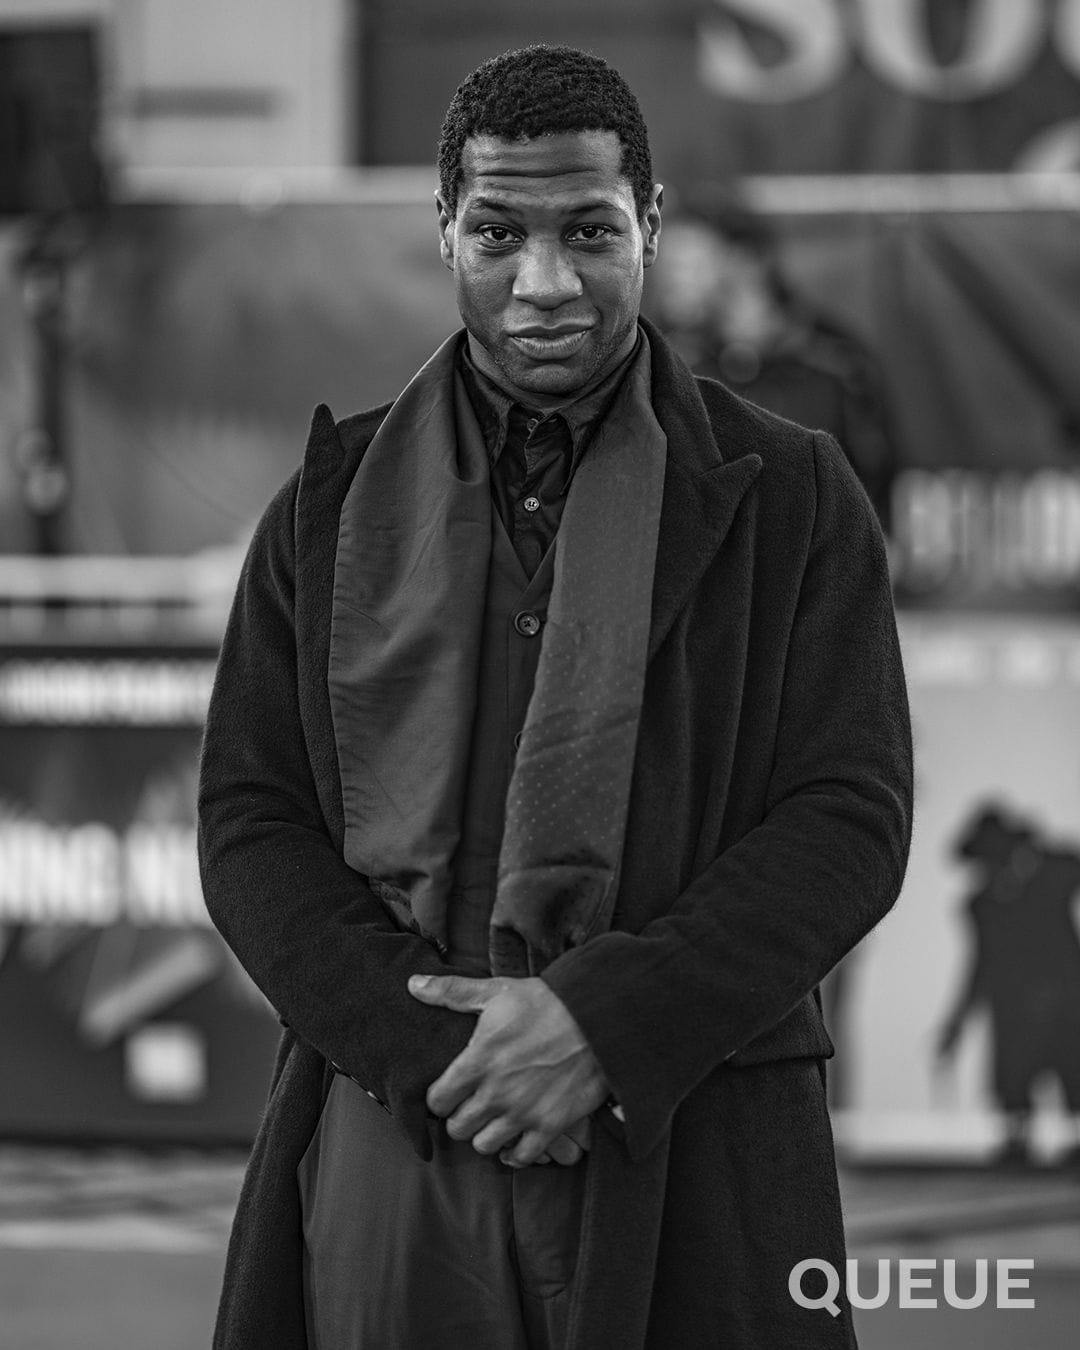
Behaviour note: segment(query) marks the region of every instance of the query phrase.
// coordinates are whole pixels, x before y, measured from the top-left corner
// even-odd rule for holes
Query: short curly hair
[[[441,194],[450,213],[456,214],[463,148],[470,135],[491,135],[511,141],[561,133],[598,130],[616,132],[622,144],[621,170],[631,185],[639,216],[647,209],[653,184],[648,134],[637,100],[623,77],[600,57],[569,47],[538,44],[506,52],[483,63],[459,85],[446,112],[439,141],[437,158]]]

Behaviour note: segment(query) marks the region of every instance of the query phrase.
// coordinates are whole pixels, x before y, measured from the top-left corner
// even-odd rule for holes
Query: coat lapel
[[[737,458],[724,459],[693,375],[654,327],[642,319],[653,352],[653,406],[668,441],[668,461],[658,538],[648,656],[651,660],[668,633],[676,617],[723,542],[746,494],[761,470],[762,460],[756,453],[743,453]]]

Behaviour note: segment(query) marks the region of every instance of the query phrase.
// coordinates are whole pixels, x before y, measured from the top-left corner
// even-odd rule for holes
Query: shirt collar
[[[572,466],[576,466],[592,434],[609,409],[624,376],[640,350],[643,335],[639,326],[635,343],[627,357],[607,375],[601,383],[580,397],[569,399],[567,403],[545,412],[531,409],[526,405],[515,401],[476,366],[471,357],[467,337],[461,343],[459,361],[466,388],[480,424],[491,463],[496,463],[507,441],[512,410],[517,409],[527,417],[535,417],[541,421],[551,417],[560,417],[570,433],[572,448]]]

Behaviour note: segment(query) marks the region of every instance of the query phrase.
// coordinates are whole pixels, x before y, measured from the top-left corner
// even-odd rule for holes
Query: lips
[[[557,360],[564,359],[575,353],[583,344],[590,330],[586,328],[558,328],[546,329],[534,327],[509,334],[510,339],[525,355],[538,360]]]

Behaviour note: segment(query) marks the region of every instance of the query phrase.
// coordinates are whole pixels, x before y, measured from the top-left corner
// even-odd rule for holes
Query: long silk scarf
[[[471,737],[491,538],[489,462],[479,427],[455,365],[459,334],[445,342],[400,395],[367,449],[346,497],[339,520],[332,617],[329,688],[343,794],[346,861],[365,876],[398,920],[444,946]],[[574,475],[556,539],[554,579],[536,679],[508,792],[490,944],[493,974],[534,974],[566,949],[609,926],[617,889],[643,689],[667,441],[650,407],[650,350],[645,340]]]

